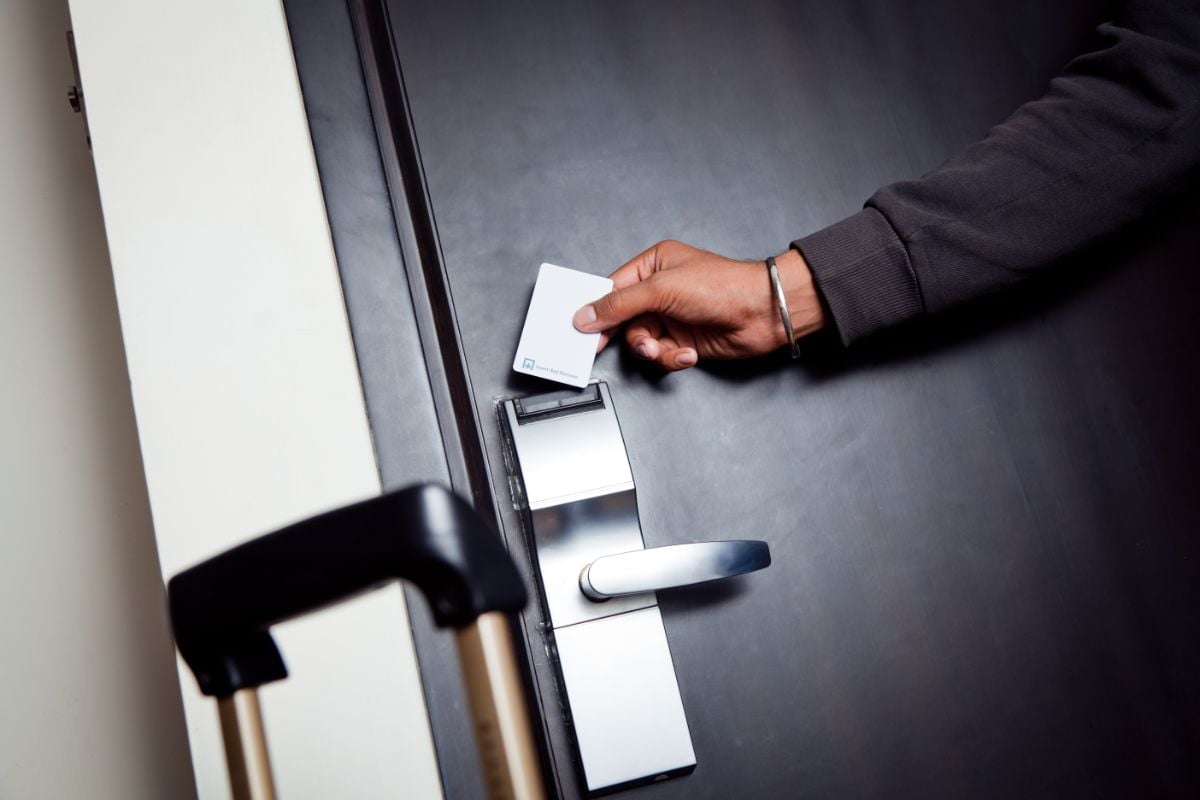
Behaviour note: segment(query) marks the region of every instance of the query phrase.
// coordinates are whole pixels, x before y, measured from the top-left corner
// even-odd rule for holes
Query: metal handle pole
[[[475,724],[476,740],[480,755],[488,797],[492,800],[543,800],[545,795],[527,707],[518,673],[514,647],[507,617],[502,612],[488,612],[479,616],[476,621],[458,631],[456,638]]]
[[[270,766],[261,712],[256,687],[236,691],[231,696],[218,698],[218,709],[231,785],[233,800],[275,800],[276,796]]]

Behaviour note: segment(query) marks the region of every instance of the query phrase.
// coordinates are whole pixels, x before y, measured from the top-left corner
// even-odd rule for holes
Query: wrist
[[[776,264],[795,336],[799,338],[815,332],[826,326],[826,315],[811,272],[802,255],[794,249],[790,249],[775,257]]]

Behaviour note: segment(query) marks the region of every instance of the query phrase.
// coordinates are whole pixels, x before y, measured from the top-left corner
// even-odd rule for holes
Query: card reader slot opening
[[[593,383],[580,390],[568,389],[519,398],[515,398],[513,402],[518,424],[523,425],[533,422],[576,414],[604,408],[604,401],[599,389],[599,383]]]

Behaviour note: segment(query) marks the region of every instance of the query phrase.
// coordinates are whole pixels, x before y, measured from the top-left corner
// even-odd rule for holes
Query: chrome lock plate
[[[689,773],[696,767],[695,755],[655,591],[741,574],[770,565],[766,542],[738,541],[697,543],[645,549],[638,516],[635,484],[607,383],[595,381],[583,390],[566,390],[504,400],[498,404],[514,497],[535,553],[543,607],[587,790],[594,793]]]

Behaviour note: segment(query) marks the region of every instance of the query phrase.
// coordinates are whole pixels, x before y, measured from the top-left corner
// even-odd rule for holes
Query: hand
[[[620,324],[628,322],[624,337],[636,355],[674,371],[692,366],[700,359],[735,359],[765,354],[788,344],[768,271],[763,261],[736,261],[674,241],[663,241],[648,249],[612,273],[615,290],[574,314],[574,324],[580,331],[602,333],[598,350],[603,350]],[[808,267],[799,253],[791,250],[775,258],[796,336],[802,336],[822,328],[826,320]]]

